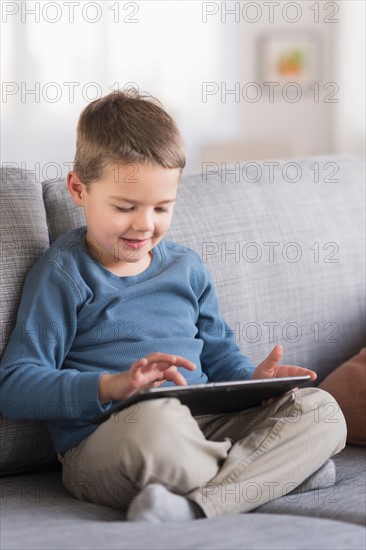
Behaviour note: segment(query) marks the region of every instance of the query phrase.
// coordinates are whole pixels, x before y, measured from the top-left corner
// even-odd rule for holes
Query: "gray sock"
[[[162,485],[154,483],[145,486],[130,505],[127,512],[127,521],[145,521],[154,523],[158,523],[178,521],[188,521],[205,516],[199,505],[187,499],[183,496],[173,493]]]
[[[307,478],[297,487],[288,494],[296,494],[318,489],[322,489],[333,486],[336,480],[336,470],[334,461],[332,459],[328,459],[322,466],[311,475]]]

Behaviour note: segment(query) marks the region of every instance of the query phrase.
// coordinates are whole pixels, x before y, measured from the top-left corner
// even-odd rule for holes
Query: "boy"
[[[195,251],[163,238],[171,223],[179,181],[185,162],[183,143],[175,123],[156,99],[133,92],[115,92],[88,105],[79,118],[74,169],[67,175],[68,190],[76,205],[84,209],[86,225],[61,236],[27,274],[16,324],[3,357],[0,374],[3,413],[16,418],[45,419],[63,470],[63,484],[76,498],[127,510],[127,520],[157,522],[176,521],[249,511],[270,500],[286,494],[305,481],[305,489],[334,482],[333,462],[327,459],[345,447],[346,431],[345,419],[331,395],[317,388],[298,389],[260,406],[233,414],[194,416],[176,398],[149,400],[115,414],[98,427],[89,420],[140,388],[307,374],[314,380],[317,373],[297,366],[279,365],[284,350],[278,344],[256,369],[242,353],[232,337],[221,339],[217,327],[229,329],[221,315],[211,275]],[[328,403],[334,404],[336,423],[325,423]],[[6,408],[6,402],[18,403],[19,407]]]

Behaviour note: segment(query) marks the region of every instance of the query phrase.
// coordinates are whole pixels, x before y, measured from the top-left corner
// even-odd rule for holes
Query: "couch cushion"
[[[364,526],[366,522],[366,479],[365,475],[366,461],[365,450],[348,444],[341,452],[333,456],[336,468],[336,482],[334,486],[324,489],[295,493],[289,493],[285,496],[266,503],[255,509],[252,513],[292,514],[297,515],[331,519],[346,522],[356,523]]]
[[[321,383],[319,387],[333,395],[344,413],[347,425],[347,442],[352,444],[366,446],[366,346],[358,354],[347,361],[327,376],[325,380]]]
[[[309,550],[334,549],[360,550],[364,548],[365,530],[360,525],[313,517],[300,517],[295,515],[270,513],[251,513],[200,519],[189,522],[175,522],[159,525],[125,521],[125,514],[114,509],[74,499],[63,487],[60,474],[49,473],[19,475],[0,480],[1,500],[2,504],[1,519],[0,546],[5,550],[37,549],[41,550],[86,548],[91,549],[192,549],[234,549]],[[337,507],[348,506],[341,500]]]
[[[2,355],[11,332],[15,325],[17,310],[25,277],[28,271],[49,246],[49,239],[45,211],[42,199],[42,190],[41,185],[36,183],[34,174],[27,172],[1,170],[0,175],[1,179],[0,208],[1,254],[0,272],[1,276],[1,344],[0,355]],[[38,421],[31,421],[11,420],[0,415],[0,475],[12,473],[38,467],[56,459],[48,432],[45,423]]]
[[[47,217],[50,239],[51,244],[60,236],[72,229],[85,225],[85,219],[83,209],[76,206],[72,200],[68,192],[66,179],[46,181],[42,183],[43,189],[43,196]]]

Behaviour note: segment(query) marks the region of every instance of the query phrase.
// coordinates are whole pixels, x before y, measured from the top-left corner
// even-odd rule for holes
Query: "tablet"
[[[90,421],[95,424],[99,424],[105,421],[113,414],[133,405],[137,405],[135,413],[138,409],[138,403],[142,401],[159,398],[174,397],[179,399],[183,405],[188,406],[193,416],[211,414],[230,413],[261,405],[263,400],[272,397],[277,397],[289,391],[310,380],[310,375],[305,376],[259,379],[239,381],[210,383],[196,385],[176,386],[151,388],[139,390],[129,398],[118,402],[99,416]]]

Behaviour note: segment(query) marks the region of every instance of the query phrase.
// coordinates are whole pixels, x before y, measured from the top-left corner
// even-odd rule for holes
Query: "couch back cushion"
[[[233,331],[241,350],[256,364],[262,361],[277,342],[284,346],[283,364],[294,364],[313,369],[319,374],[316,384],[364,345],[365,323],[365,309],[364,160],[359,158],[330,156],[286,160],[237,163],[229,166],[205,165],[201,173],[181,177],[173,221],[166,237],[197,251],[213,275],[223,314]],[[66,180],[55,182],[43,182],[44,196],[52,242],[65,231],[85,223],[82,210],[74,205],[67,191]]]
[[[176,206],[177,215],[171,227],[173,237],[198,251],[213,273],[224,314],[242,350],[257,366],[279,342],[284,348],[282,363],[298,365],[315,370],[318,374],[317,384],[331,371],[365,345],[365,246],[364,193],[365,165],[362,159],[339,157],[313,157],[299,159],[237,164],[227,167],[210,176],[204,172],[187,178],[180,200]]]
[[[46,211],[49,230],[50,242],[53,243],[59,237],[72,229],[85,225],[85,218],[83,213],[83,209],[76,206],[70,196],[67,187],[66,179],[46,181],[42,183],[43,189],[43,198]]]
[[[0,272],[1,282],[1,297],[0,318],[1,326],[0,357],[2,355],[11,332],[15,326],[17,311],[26,274],[48,247],[49,241],[45,210],[42,198],[42,186],[37,183],[33,174],[26,172],[0,170],[0,208],[1,254]],[[45,422],[33,421],[12,420],[0,415],[0,475],[16,473],[53,462],[56,458]]]

